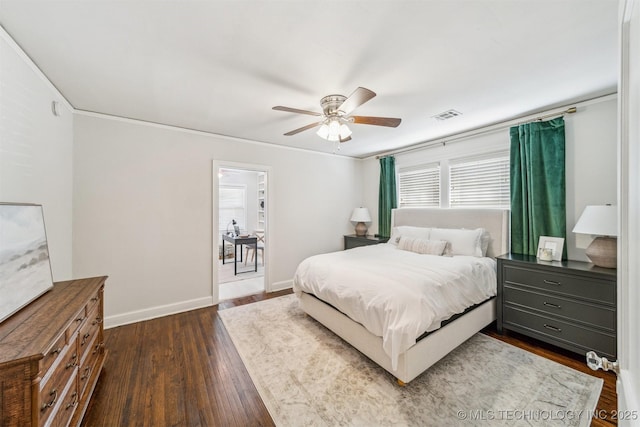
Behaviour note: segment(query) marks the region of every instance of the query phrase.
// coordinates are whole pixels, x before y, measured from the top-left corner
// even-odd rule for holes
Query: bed
[[[294,278],[294,290],[304,311],[397,378],[399,385],[407,384],[463,342],[496,319],[495,290],[495,257],[508,251],[509,212],[502,209],[452,209],[400,208],[392,211],[392,236],[390,243],[363,247],[308,258],[299,265]],[[400,241],[406,250],[407,236],[400,238],[398,231],[412,228],[416,230],[453,229],[466,233],[483,228],[484,256],[434,256],[399,249]],[[454,301],[453,307],[443,308],[421,293],[441,294],[450,301]],[[448,284],[454,280],[462,280],[462,293],[456,294]],[[368,295],[369,300],[358,302],[351,308],[350,296]],[[404,313],[421,313],[411,322],[404,318]],[[412,298],[414,290],[422,294]],[[469,284],[478,282],[477,290]],[[419,283],[414,285],[412,281],[419,279]],[[426,242],[417,238],[416,242]]]

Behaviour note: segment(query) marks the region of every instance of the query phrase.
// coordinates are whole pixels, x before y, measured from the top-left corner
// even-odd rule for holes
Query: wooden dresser
[[[97,277],[56,283],[52,289],[0,324],[0,426],[78,426],[81,421],[103,366],[106,354],[103,337],[103,293],[106,277]]]

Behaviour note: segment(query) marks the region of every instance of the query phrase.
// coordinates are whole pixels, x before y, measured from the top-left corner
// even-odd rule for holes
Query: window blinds
[[[493,154],[488,158],[462,159],[458,162],[452,162],[449,167],[450,187],[450,207],[481,207],[510,208],[510,193],[509,178],[510,174],[509,163],[509,153]]]
[[[432,166],[430,167],[425,167],[415,170],[406,170],[402,171],[398,174],[399,182],[399,207],[440,207],[440,170],[439,166]]]
[[[235,219],[240,229],[245,231],[246,227],[246,187],[238,185],[221,185],[219,188],[219,229],[221,233],[225,233],[228,226],[230,231],[233,231],[233,227],[230,226],[231,221]]]

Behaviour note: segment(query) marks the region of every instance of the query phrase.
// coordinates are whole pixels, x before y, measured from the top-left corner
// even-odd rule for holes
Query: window
[[[231,224],[232,220],[236,220],[237,224],[241,230],[246,230],[246,185],[220,185],[219,190],[219,231],[224,234],[229,226],[229,231],[233,231]]]
[[[450,207],[477,207],[510,208],[510,160],[508,152],[500,152],[488,156],[478,157],[471,159],[467,158],[451,161],[449,168],[450,196]]]
[[[399,207],[440,207],[440,167],[437,165],[427,165],[416,169],[402,170],[398,173],[399,189]]]

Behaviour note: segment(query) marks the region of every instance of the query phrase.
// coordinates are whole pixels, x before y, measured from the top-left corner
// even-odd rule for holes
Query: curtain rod
[[[446,143],[481,135],[487,133],[493,132],[510,127],[532,121],[541,121],[547,118],[562,116],[566,114],[572,114],[577,111],[577,107],[571,107],[565,110],[537,117],[537,118],[528,120],[524,122],[512,123],[515,119],[480,128],[473,129],[460,134],[454,134],[450,136],[441,137],[434,140],[421,143],[419,145],[396,151],[387,154],[377,155],[376,159],[383,158],[431,147],[439,144],[446,145]],[[473,131],[478,130],[477,133]]]
[[[435,146],[440,144],[445,145],[447,143],[497,131],[509,127],[533,121],[540,121],[548,118],[562,116],[569,114],[577,113],[577,106],[587,105],[599,100],[604,100],[616,96],[616,92],[576,103],[576,106],[566,107],[558,107],[566,109],[540,116],[530,115],[515,118],[485,126],[480,127],[459,133],[446,136],[440,137],[398,150],[374,156],[377,159],[392,156]]]

